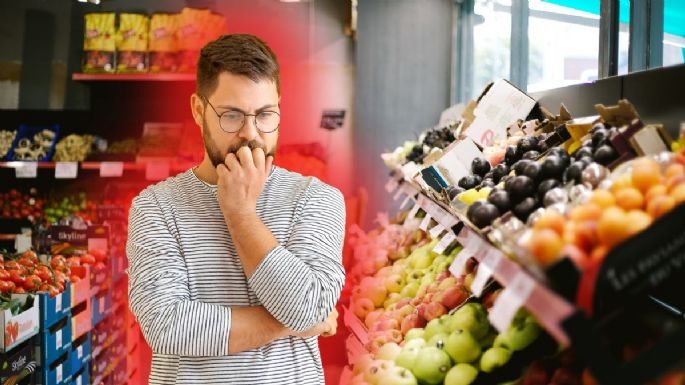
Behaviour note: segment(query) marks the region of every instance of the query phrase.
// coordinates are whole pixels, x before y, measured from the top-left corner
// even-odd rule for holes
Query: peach
[[[597,205],[593,203],[589,203],[574,207],[570,212],[569,215],[571,219],[577,222],[588,220],[595,220],[599,219],[602,214],[602,208]]]
[[[653,199],[647,203],[647,213],[654,218],[658,218],[669,211],[675,207],[676,201],[673,196],[667,195],[669,196],[658,196]]]
[[[535,222],[534,228],[537,229],[549,228],[561,235],[564,233],[565,218],[562,215],[555,211],[547,211],[544,215],[539,218],[537,222]]]
[[[535,230],[531,236],[529,245],[530,251],[536,258],[541,265],[548,265],[556,261],[559,257],[564,244],[559,234],[553,230],[549,229],[541,229],[539,230]]]
[[[644,195],[646,201],[650,201],[651,200],[655,197],[659,195],[666,195],[668,194],[668,190],[666,186],[662,184],[658,184],[658,185],[653,186],[646,192],[645,197]]]
[[[634,162],[631,178],[633,185],[641,191],[646,192],[651,187],[659,183],[661,178],[660,168],[657,162],[648,158],[640,158]]]
[[[684,202],[685,202],[685,184],[680,184],[672,189],[670,195],[670,196],[674,198],[676,204],[680,204]]]
[[[619,190],[623,188],[629,187],[633,187],[631,175],[627,174],[626,174],[619,177],[615,180],[614,181],[610,189],[614,193]]]
[[[626,239],[630,234],[626,225],[626,214],[622,209],[615,207],[611,207],[604,211],[597,225],[597,232],[600,243],[609,247],[612,247]]]
[[[638,233],[650,226],[653,220],[651,216],[643,211],[639,210],[631,210],[626,214],[627,224],[628,230],[631,235]]]
[[[675,164],[670,164],[666,169],[665,176],[666,174],[666,178],[669,178],[681,175],[685,175],[685,166],[682,165],[677,163],[673,163]]]
[[[642,209],[644,205],[644,198],[641,192],[636,188],[632,187],[628,187],[620,190],[615,193],[616,201],[617,205],[625,210]]]
[[[593,191],[590,198],[590,202],[594,203],[602,208],[607,208],[612,206],[616,204],[616,200],[613,195],[609,191],[601,189],[596,189],[598,190]]]

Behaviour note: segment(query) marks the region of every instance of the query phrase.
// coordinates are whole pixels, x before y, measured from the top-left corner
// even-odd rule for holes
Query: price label
[[[38,162],[16,162],[15,170],[15,174],[16,178],[37,178],[37,170]]]
[[[493,248],[487,252],[487,254],[479,264],[477,272],[471,287],[473,294],[479,297],[481,295],[486,284],[496,269],[501,259],[501,255]]]
[[[391,194],[396,190],[399,185],[399,184],[398,180],[394,178],[390,178],[386,184],[385,186],[385,190],[389,193]]]
[[[147,162],[146,165],[146,180],[154,181],[159,180],[163,180],[169,177],[170,171],[170,167],[168,162]]]
[[[62,309],[62,295],[60,292],[55,298],[55,310],[56,312],[60,312]]]
[[[83,345],[79,345],[77,349],[77,355],[78,359],[82,359],[83,355]]]
[[[17,234],[15,240],[15,249],[16,249],[18,253],[22,253],[25,251],[29,250],[31,247],[31,242],[32,240],[30,235],[24,234]]]
[[[452,263],[449,268],[450,273],[454,276],[457,277],[461,276],[464,270],[466,263],[471,256],[470,254],[466,252],[466,248],[458,254]]]
[[[395,193],[393,197],[393,201],[394,199],[395,201],[399,199],[403,192],[403,190],[402,189],[398,189]]]
[[[82,382],[83,380],[81,375],[80,374],[78,378],[77,376],[76,385],[82,385]]]
[[[72,179],[77,178],[78,168],[78,162],[57,162],[55,168],[55,179]]]
[[[103,297],[99,299],[99,310],[100,314],[104,314],[105,312],[105,298]]]
[[[502,292],[495,302],[489,314],[489,318],[491,322],[496,329],[501,332],[506,331],[519,309],[528,301],[536,285],[533,279],[523,272],[519,272],[509,284]]]
[[[415,204],[412,208],[408,213],[406,218],[405,219],[404,224],[407,225],[413,220],[415,219],[417,213],[420,208],[418,204]]]
[[[438,238],[440,234],[445,231],[445,227],[438,223],[438,224],[429,230],[429,233],[432,239],[434,239]]]
[[[405,206],[410,202],[411,198],[410,194],[409,196],[408,194],[400,206],[400,210],[404,209]]]
[[[100,177],[121,177],[123,174],[123,162],[102,162],[100,165]]]
[[[56,379],[57,383],[59,383],[63,381],[63,364],[60,364],[56,369]]]
[[[58,349],[62,347],[62,331],[60,328],[55,334],[56,344],[56,348],[58,348]]]
[[[456,240],[456,236],[450,231],[442,238],[434,248],[433,251],[436,253],[440,254],[444,252],[450,244]]]
[[[427,231],[428,226],[431,220],[431,216],[430,214],[426,214],[426,215],[421,222],[419,226],[420,229],[424,231]]]

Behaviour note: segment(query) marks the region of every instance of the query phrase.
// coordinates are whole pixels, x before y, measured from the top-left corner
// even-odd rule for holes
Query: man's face
[[[203,95],[214,107],[218,114],[233,110],[242,112],[246,114],[255,114],[265,111],[272,111],[280,113],[279,105],[279,97],[276,86],[271,80],[265,79],[255,82],[246,77],[224,72],[219,75],[217,88],[212,95]],[[238,132],[230,133],[223,131],[219,123],[219,118],[209,104],[206,104],[202,118],[202,133],[206,152],[214,167],[224,163],[225,157],[230,153],[234,153],[243,146],[247,146],[251,149],[262,148],[266,155],[275,155],[279,130],[269,133],[263,133],[255,127],[255,121],[253,116],[246,116],[244,124]]]

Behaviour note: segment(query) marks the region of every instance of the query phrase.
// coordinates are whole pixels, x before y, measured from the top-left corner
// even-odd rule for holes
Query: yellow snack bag
[[[85,15],[85,27],[84,50],[89,51],[104,51],[113,52],[115,49],[115,13],[92,13]]]
[[[174,14],[153,14],[150,21],[149,36],[149,50],[153,52],[175,52],[177,49],[176,38],[177,20],[178,16]]]
[[[117,49],[120,51],[146,51],[148,44],[149,20],[147,16],[140,14],[123,13],[119,15],[119,27],[117,33]]]

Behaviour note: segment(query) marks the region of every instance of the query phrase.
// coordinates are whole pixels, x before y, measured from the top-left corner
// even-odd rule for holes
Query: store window
[[[474,4],[475,21],[474,26],[474,81],[473,94],[469,97],[476,97],[488,83],[494,79],[503,78],[509,78],[510,73],[511,31],[511,0],[477,0]]]
[[[600,1],[529,0],[529,30],[528,91],[533,92],[596,80],[598,75],[599,37],[599,11]]]
[[[681,0],[664,0],[664,28],[663,65],[666,66],[676,65],[685,63],[685,1]]]
[[[629,73],[629,57],[630,35],[630,0],[619,0],[619,30],[617,74],[622,75]]]

